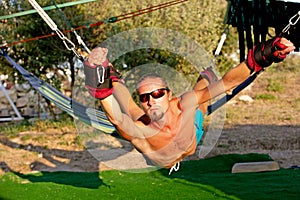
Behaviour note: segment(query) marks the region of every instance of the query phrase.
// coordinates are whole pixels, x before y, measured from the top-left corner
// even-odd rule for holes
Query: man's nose
[[[149,97],[148,104],[147,102],[148,106],[151,106],[155,104],[155,102],[154,98],[150,95]]]

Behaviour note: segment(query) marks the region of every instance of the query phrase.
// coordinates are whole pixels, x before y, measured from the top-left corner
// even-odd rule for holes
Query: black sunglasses
[[[139,97],[140,101],[143,103],[148,102],[150,99],[150,94],[152,98],[157,99],[163,97],[165,95],[165,91],[169,92],[170,91],[169,88],[159,88],[161,89],[157,89],[149,93],[140,94]]]

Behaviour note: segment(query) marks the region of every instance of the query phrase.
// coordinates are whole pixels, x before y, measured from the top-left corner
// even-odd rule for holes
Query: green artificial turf
[[[135,199],[240,199],[299,199],[300,194],[299,190],[300,186],[300,169],[281,169],[277,171],[269,172],[232,174],[231,169],[234,163],[240,162],[263,161],[271,160],[267,155],[255,154],[248,154],[246,155],[224,155],[202,160],[182,162],[180,170],[169,175],[167,170],[163,169],[156,171],[142,173],[137,171],[132,172],[116,171],[105,171],[100,173],[56,172],[43,172],[35,174],[21,174],[10,172],[2,176],[0,182],[0,199],[44,199]]]

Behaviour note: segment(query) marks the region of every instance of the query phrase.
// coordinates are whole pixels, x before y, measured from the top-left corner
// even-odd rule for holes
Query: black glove
[[[96,98],[100,99],[104,99],[105,98],[113,93],[113,89],[112,82],[114,81],[118,81],[121,77],[120,73],[112,68],[112,67],[107,64],[109,64],[108,60],[104,61],[101,65],[97,66],[91,66],[89,62],[87,60],[85,61],[84,62],[85,84],[86,88],[88,88],[91,95]]]
[[[257,44],[253,49],[250,49],[247,58],[247,65],[251,71],[251,72],[255,71],[256,72],[260,71],[264,68],[269,66],[274,62],[280,62],[282,61],[286,58],[287,54],[281,55],[278,54],[277,50],[283,50],[287,48],[287,46],[281,43],[280,42],[281,37],[275,37],[275,38],[265,41],[267,42]]]

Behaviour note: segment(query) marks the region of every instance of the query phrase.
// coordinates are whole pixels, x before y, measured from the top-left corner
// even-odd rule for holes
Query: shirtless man
[[[202,114],[205,114],[207,106],[205,103],[215,97],[239,85],[245,80],[255,71],[259,71],[275,62],[281,62],[286,56],[286,55],[295,49],[294,45],[286,39],[277,37],[255,47],[250,50],[246,61],[231,69],[220,80],[214,81],[212,77],[214,75],[208,71],[205,72],[192,90],[186,92],[179,97],[173,97],[172,92],[162,78],[154,74],[142,78],[137,86],[137,91],[139,96],[142,109],[134,102],[127,88],[106,58],[108,50],[100,47],[94,48],[85,62],[86,86],[89,90],[91,95],[99,99],[104,110],[109,120],[116,128],[121,136],[132,143],[136,149],[146,156],[157,165],[166,168],[170,168],[187,156],[191,155],[195,152],[196,147],[202,136],[201,124],[195,125],[195,116],[202,118]],[[107,73],[103,76],[99,77],[99,71],[102,73],[104,68]]]

